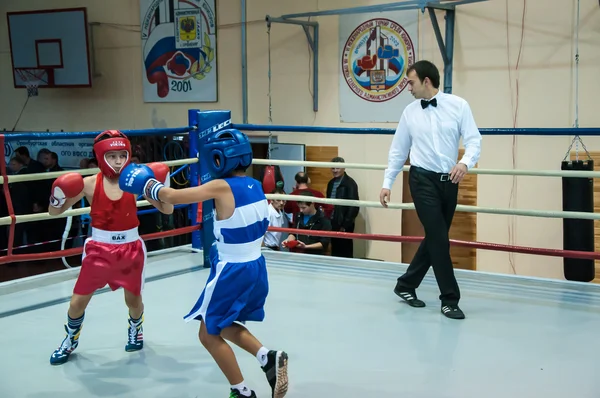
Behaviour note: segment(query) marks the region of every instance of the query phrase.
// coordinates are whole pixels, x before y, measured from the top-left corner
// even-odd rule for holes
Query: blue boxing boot
[[[77,348],[82,327],[82,323],[84,318],[84,314],[80,318],[74,319],[68,316],[68,322],[65,326],[66,335],[61,344],[52,354],[50,360],[51,365],[59,365],[67,362],[72,352]]]
[[[130,352],[141,350],[143,347],[143,325],[142,327],[143,319],[143,314],[137,319],[132,319],[130,315],[128,322],[129,323],[128,332],[128,342],[125,348],[125,351]]]

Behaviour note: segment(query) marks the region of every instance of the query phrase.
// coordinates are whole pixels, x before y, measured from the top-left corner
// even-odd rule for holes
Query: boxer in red
[[[146,254],[145,244],[138,234],[139,221],[137,215],[136,196],[122,191],[119,187],[119,172],[131,162],[131,145],[126,136],[119,131],[109,129],[96,137],[93,148],[101,172],[96,175],[83,178],[79,173],[66,173],[55,180],[50,199],[49,214],[53,217],[62,213],[85,196],[92,207],[90,212],[92,232],[91,237],[86,239],[83,250],[80,273],[74,288],[68,312],[68,320],[65,326],[67,335],[51,356],[50,363],[56,365],[67,362],[71,353],[77,348],[86,308],[94,292],[108,284],[113,291],[121,287],[124,289],[125,303],[129,309],[128,341],[125,348],[126,352],[143,349],[143,303],[141,294],[143,289]],[[160,163],[147,164],[166,183],[170,182],[168,166]],[[145,198],[162,213],[169,214],[173,213],[173,205],[158,202]]]

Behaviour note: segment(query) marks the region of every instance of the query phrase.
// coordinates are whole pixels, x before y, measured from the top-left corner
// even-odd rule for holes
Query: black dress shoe
[[[451,305],[442,305],[441,310],[442,313],[447,317],[451,319],[464,319],[465,317],[464,313],[463,312],[459,307],[460,306],[453,304],[449,304]]]
[[[412,293],[405,290],[401,290],[396,287],[394,290],[394,293],[408,303],[410,306],[419,308],[424,307],[426,305],[424,301],[418,299],[415,294],[412,294]]]

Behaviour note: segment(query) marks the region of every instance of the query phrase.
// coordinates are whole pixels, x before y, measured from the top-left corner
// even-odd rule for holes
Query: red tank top
[[[132,229],[139,226],[139,220],[137,216],[136,196],[132,194],[124,192],[122,196],[119,200],[114,201],[108,198],[105,193],[103,183],[103,175],[99,173],[96,179],[96,184],[92,201],[90,214],[92,227],[107,231],[123,231]]]

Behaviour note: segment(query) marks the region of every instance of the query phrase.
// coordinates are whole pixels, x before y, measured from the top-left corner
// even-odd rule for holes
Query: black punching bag
[[[563,211],[594,212],[593,178],[562,177]],[[594,220],[580,219],[571,219],[563,218],[563,250],[587,251],[594,252]],[[573,281],[588,282],[595,278],[595,261],[591,259],[582,259],[564,258],[563,263],[565,279]],[[570,170],[593,171],[593,159],[584,161],[580,160],[574,161],[562,161],[561,170]]]

